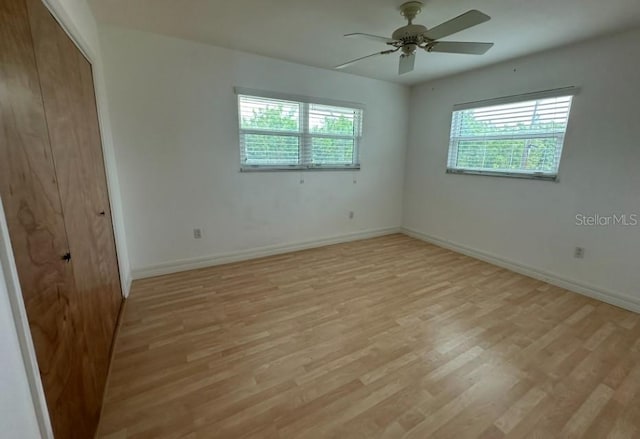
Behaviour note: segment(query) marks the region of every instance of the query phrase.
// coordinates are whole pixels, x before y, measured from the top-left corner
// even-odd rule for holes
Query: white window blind
[[[455,107],[452,116],[447,172],[454,173],[468,173],[556,180],[573,96],[577,89],[569,88],[459,105]]]
[[[311,98],[276,95],[265,93],[260,95],[250,94],[243,89],[235,89],[238,96],[240,153],[242,170],[314,169],[359,169],[358,153],[359,145],[362,134],[362,108],[331,102],[314,102]]]

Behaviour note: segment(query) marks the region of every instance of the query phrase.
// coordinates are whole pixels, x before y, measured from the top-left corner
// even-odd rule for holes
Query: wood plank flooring
[[[604,438],[640,438],[640,316],[512,272],[399,234],[382,237],[137,281],[125,307],[99,431],[101,438]]]

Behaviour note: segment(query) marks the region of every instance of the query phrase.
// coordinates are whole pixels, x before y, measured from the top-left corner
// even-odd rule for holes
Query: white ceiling
[[[121,26],[184,38],[318,67],[329,68],[354,58],[384,50],[387,46],[372,41],[343,38],[344,33],[362,32],[388,36],[397,28],[407,23],[396,9],[404,0],[90,0],[98,20]],[[415,72],[397,76],[397,54],[366,60],[344,70],[359,75],[408,84],[412,84],[508,59],[633,27],[640,26],[640,0],[427,0],[422,12],[414,21],[430,28],[471,9],[478,9],[492,17],[490,21],[450,37],[445,40],[496,42],[495,46],[484,56],[443,54],[420,52],[416,61]]]

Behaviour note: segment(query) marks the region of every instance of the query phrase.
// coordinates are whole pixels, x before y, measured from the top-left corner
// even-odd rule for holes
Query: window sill
[[[299,171],[360,171],[360,165],[349,165],[347,166],[316,166],[312,167],[300,166],[241,166],[240,172],[244,173],[257,172],[266,172]]]
[[[449,168],[445,171],[449,174],[461,174],[478,175],[498,177],[515,178],[524,179],[539,180],[557,182],[559,181],[557,175],[537,173],[526,173],[510,172],[492,171],[478,170],[456,169]]]

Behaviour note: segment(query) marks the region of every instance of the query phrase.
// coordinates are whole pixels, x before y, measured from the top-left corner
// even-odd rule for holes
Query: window
[[[235,88],[238,97],[241,170],[324,169],[359,169],[358,150],[362,132],[362,107],[357,104],[324,101],[312,98],[288,96]]]
[[[466,173],[556,180],[569,117],[572,98],[576,91],[574,87],[562,89],[459,105],[454,107],[452,118],[447,173]]]

